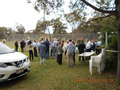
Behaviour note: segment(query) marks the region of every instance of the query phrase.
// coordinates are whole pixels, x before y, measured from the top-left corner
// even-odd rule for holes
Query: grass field
[[[5,90],[120,90],[120,86],[116,83],[115,82],[116,77],[116,73],[112,71],[104,72],[100,75],[98,73],[96,68],[93,68],[93,75],[90,75],[89,70],[89,62],[87,61],[84,63],[79,62],[78,56],[76,54],[76,66],[72,67],[67,67],[67,64],[65,56],[63,54],[63,63],[62,65],[58,65],[55,59],[50,59],[52,58],[46,60],[46,66],[41,66],[40,63],[40,57],[34,58],[35,60],[35,62],[31,62],[31,72],[25,76],[8,82],[0,83],[0,89]],[[23,53],[26,54],[28,57],[28,52]],[[12,48],[13,48],[13,46],[9,46]]]

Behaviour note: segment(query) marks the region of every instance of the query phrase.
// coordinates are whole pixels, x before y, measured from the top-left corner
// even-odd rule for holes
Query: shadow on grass
[[[28,78],[27,74],[26,76],[23,76],[9,81],[1,82],[0,83],[0,88],[6,88],[17,85],[18,84],[21,82],[23,82],[27,80]]]

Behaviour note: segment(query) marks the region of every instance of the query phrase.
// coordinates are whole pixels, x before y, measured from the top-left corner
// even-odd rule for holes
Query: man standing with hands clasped
[[[78,46],[79,54],[80,54],[84,53],[85,45],[83,42],[83,40]],[[82,56],[82,60],[84,63],[84,56]],[[79,61],[81,61],[81,56],[79,56]]]
[[[74,46],[71,39],[70,38],[69,43],[67,46],[67,65],[68,67],[71,66],[73,67],[73,56]]]

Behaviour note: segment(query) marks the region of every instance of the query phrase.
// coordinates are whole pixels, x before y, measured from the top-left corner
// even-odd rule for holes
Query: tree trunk
[[[116,8],[117,12],[116,15],[117,23],[118,37],[118,60],[117,73],[117,79],[120,83],[120,0],[116,0],[115,4],[116,2]]]
[[[118,60],[117,73],[117,79],[120,83],[120,28],[118,28]],[[120,23],[120,20],[119,21]]]
[[[44,6],[44,19],[43,17],[44,23],[44,41],[45,39],[45,31],[46,27],[45,16],[45,4]]]

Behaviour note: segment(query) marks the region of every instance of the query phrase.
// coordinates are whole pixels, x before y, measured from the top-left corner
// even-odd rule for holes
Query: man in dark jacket
[[[37,52],[37,41],[35,39],[33,43],[34,51],[34,56],[37,57],[38,57]]]
[[[44,43],[47,49],[46,50],[46,59],[49,59],[49,46],[50,44],[47,38],[46,41]]]
[[[24,49],[25,45],[24,38],[20,43],[21,48],[21,52],[24,52]]]
[[[16,39],[15,46],[15,51],[18,51],[18,41]]]
[[[80,54],[84,53],[85,45],[83,42],[83,41],[78,45],[78,49]],[[79,56],[79,61],[81,61],[81,56]],[[84,56],[82,56],[82,61],[84,61]]]

